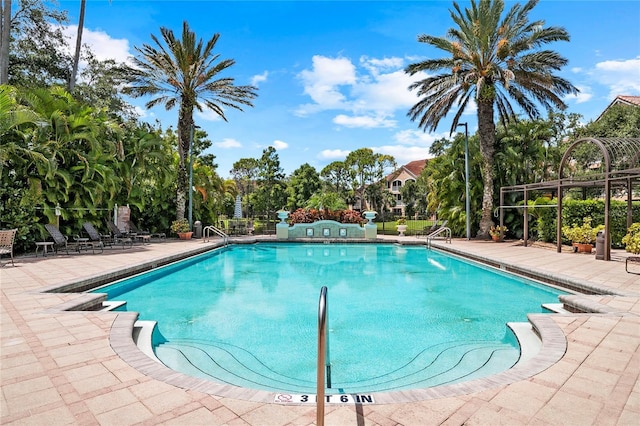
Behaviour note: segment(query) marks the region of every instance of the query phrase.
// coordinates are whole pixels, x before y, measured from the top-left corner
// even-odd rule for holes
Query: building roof
[[[636,96],[618,95],[603,111],[596,119],[595,121],[597,121],[612,107],[616,105],[623,105],[640,107],[640,96]]]
[[[408,163],[402,166],[387,176],[386,179],[388,181],[395,179],[400,173],[403,169],[415,178],[417,178],[425,167],[428,160],[426,158],[421,160],[416,160]]]

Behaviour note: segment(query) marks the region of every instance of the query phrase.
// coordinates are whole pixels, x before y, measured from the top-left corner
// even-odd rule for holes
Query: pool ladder
[[[204,227],[203,232],[204,230],[204,235],[203,242],[208,242],[211,236],[211,232],[219,236],[223,239],[223,243],[225,246],[228,245],[228,240],[229,236],[224,232],[220,229],[212,225],[211,225]]]
[[[331,369],[329,351],[329,342],[327,332],[328,315],[327,292],[327,286],[322,286],[320,294],[318,313],[318,349],[317,372],[317,426],[324,426],[325,396],[325,369],[326,371],[326,378],[327,388],[331,388]]]

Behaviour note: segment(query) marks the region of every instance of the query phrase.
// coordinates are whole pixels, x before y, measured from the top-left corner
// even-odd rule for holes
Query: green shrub
[[[622,242],[625,246],[625,251],[636,254],[640,254],[640,223],[633,223],[631,227],[629,227],[626,235],[622,238]]]

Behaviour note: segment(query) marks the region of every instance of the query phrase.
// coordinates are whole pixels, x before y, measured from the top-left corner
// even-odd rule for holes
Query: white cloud
[[[617,95],[635,95],[640,94],[640,56],[634,58],[625,60],[610,60],[597,63],[593,72],[593,76],[599,83],[609,87],[609,97],[613,98]]]
[[[227,149],[242,148],[242,144],[238,141],[234,139],[230,138],[226,138],[222,140],[223,141],[213,143],[213,146],[224,149]]]
[[[420,130],[407,129],[397,132],[393,137],[395,141],[403,146],[407,146],[425,147],[428,149],[434,141],[443,138],[450,139],[449,132],[435,133],[427,133]],[[470,133],[471,129],[469,129]]]
[[[287,149],[289,145],[287,143],[280,140],[275,140],[272,144],[272,146],[278,150],[282,150]]]
[[[91,50],[99,60],[113,59],[117,62],[124,63],[129,62],[131,57],[128,39],[117,39],[113,38],[103,31],[90,29],[85,27],[82,36],[82,44],[89,46]],[[63,33],[69,40],[69,45],[70,49],[75,49],[78,25],[71,25],[62,27]]]
[[[370,58],[366,56],[361,56],[360,61],[361,65],[375,75],[379,74],[380,70],[396,70],[403,67],[404,63],[404,58],[395,57],[379,59],[374,58]]]
[[[354,87],[353,94],[356,100],[353,102],[354,110],[359,111],[363,110],[368,111],[373,111],[380,113],[390,114],[399,109],[406,109],[411,107],[418,99],[414,92],[410,92],[408,88],[417,78],[410,76],[400,69],[390,73],[375,75],[374,81],[358,84]]]
[[[567,100],[565,101],[572,100],[577,104],[588,102],[593,96],[591,88],[587,86],[582,86],[578,85],[576,86],[580,92],[574,95],[568,95],[563,99]]]
[[[345,160],[348,155],[351,151],[347,150],[335,149],[331,150],[327,149],[322,151],[318,154],[318,159],[329,160]]]
[[[404,145],[386,145],[388,146],[372,147],[373,151],[377,153],[386,154],[390,155],[394,157],[398,165],[402,165],[415,160],[433,157],[429,153],[429,147],[412,146],[408,147]]]
[[[138,106],[134,106],[134,110],[137,115],[141,118],[146,118],[150,115],[154,115],[150,111],[142,107]]]
[[[251,81],[251,85],[256,86],[260,85],[259,84],[259,83],[267,81],[268,75],[269,74],[268,71],[264,71],[262,74],[256,75],[252,77]]]
[[[204,108],[202,112],[195,109],[195,113],[196,117],[205,121],[221,121],[223,120],[218,114],[211,110],[207,108]]]
[[[348,58],[330,58],[318,55],[314,55],[312,59],[312,70],[303,70],[299,75],[304,85],[304,93],[309,95],[319,109],[323,109],[342,108],[346,98],[340,91],[340,86],[353,85],[356,81],[355,67]],[[306,110],[305,106],[301,106],[299,110],[299,114],[305,114]]]
[[[416,79],[425,78],[424,72],[411,77],[402,70],[406,59],[397,57],[377,59],[364,56],[360,58],[358,69],[349,58],[331,58],[315,55],[312,59],[312,69],[302,71],[299,76],[304,86],[304,93],[310,96],[312,103],[298,106],[297,115],[304,115],[327,110],[342,110],[351,114],[339,114],[334,119],[334,123],[350,127],[374,128],[379,127],[392,127],[396,125],[396,121],[390,118],[399,110],[405,110],[417,101],[416,95],[407,89]]]
[[[364,116],[349,116],[342,114],[335,116],[333,120],[334,123],[345,127],[354,128],[378,128],[395,127],[397,121],[385,119],[384,117]]]

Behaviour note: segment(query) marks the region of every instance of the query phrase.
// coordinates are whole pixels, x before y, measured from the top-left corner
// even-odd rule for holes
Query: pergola
[[[604,196],[604,222],[605,231],[604,260],[610,260],[611,256],[610,225],[610,201],[614,190],[626,195],[627,205],[627,227],[632,225],[632,206],[634,189],[640,193],[640,138],[596,138],[588,137],[576,140],[565,152],[560,163],[557,180],[521,185],[501,187],[500,192],[500,225],[503,225],[504,209],[512,207],[521,207],[523,211],[524,235],[524,246],[528,244],[528,196],[531,191],[549,190],[557,192],[557,251],[561,253],[562,239],[562,217],[563,195],[565,190],[573,188],[603,188]],[[524,193],[524,206],[504,206],[504,193],[520,192]]]

